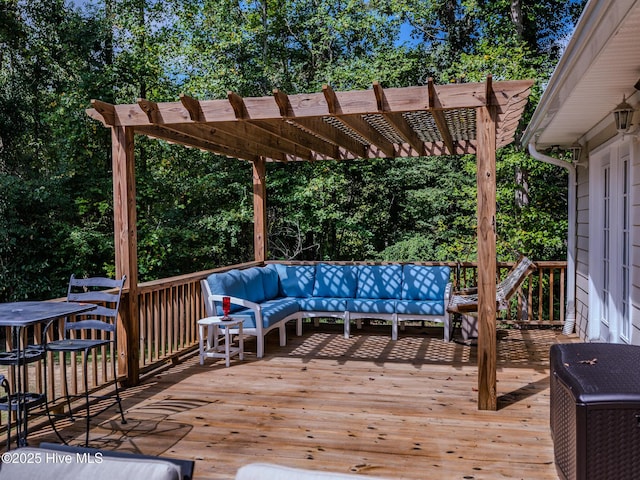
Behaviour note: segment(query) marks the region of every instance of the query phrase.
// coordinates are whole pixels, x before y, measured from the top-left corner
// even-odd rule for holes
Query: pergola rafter
[[[244,98],[230,91],[224,100],[198,100],[182,94],[179,102],[157,103],[144,99],[130,105],[113,105],[98,101],[93,102],[89,115],[109,126],[131,126],[137,132],[185,145],[185,136],[191,138],[194,147],[253,161],[257,155],[269,161],[307,161],[311,160],[392,157],[476,153],[476,108],[492,105],[496,108],[496,135],[498,148],[512,141],[529,93],[532,81],[487,82],[436,86],[430,78],[426,86],[384,89],[376,81],[370,90],[336,92],[329,86],[323,87],[322,93],[287,95],[275,89],[272,96]],[[163,129],[144,128],[157,125]]]
[[[130,302],[124,309],[119,360],[120,372],[126,372],[129,382],[136,383],[139,377],[137,358],[139,334],[137,323],[137,254],[134,152],[135,133],[252,162],[254,202],[254,244],[256,261],[265,261],[267,256],[266,196],[265,174],[267,162],[368,159],[375,158],[475,154],[477,158],[478,212],[478,405],[480,409],[496,409],[496,333],[495,276],[496,266],[495,229],[496,195],[495,150],[512,142],[534,81],[528,80],[494,82],[489,76],[484,83],[437,85],[430,78],[427,85],[402,88],[384,88],[376,81],[370,90],[338,92],[326,85],[321,93],[288,95],[275,89],[272,96],[244,98],[230,91],[225,100],[199,100],[182,93],[178,102],[158,103],[140,98],[135,104],[113,105],[95,99],[87,114],[112,129],[116,260],[116,275],[127,275]]]

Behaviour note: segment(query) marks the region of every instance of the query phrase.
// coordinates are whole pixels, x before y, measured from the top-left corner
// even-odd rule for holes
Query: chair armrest
[[[263,325],[262,320],[261,305],[257,303],[244,299],[236,297],[225,295],[216,294],[212,294],[208,296],[208,300],[212,305],[215,313],[216,311],[215,306],[215,302],[222,302],[222,297],[229,297],[231,304],[243,306],[250,309],[254,312],[255,316],[256,323],[255,327],[259,335],[263,335]],[[233,311],[230,315],[233,316]]]
[[[470,287],[468,288],[463,289],[453,292],[454,295],[475,295],[479,292],[477,287]]]
[[[244,299],[236,297],[226,295],[214,294],[209,295],[209,300],[215,302],[221,302],[224,297],[230,297],[230,303],[234,305],[238,305],[246,307],[251,309],[257,312],[261,312],[261,308],[260,304]]]

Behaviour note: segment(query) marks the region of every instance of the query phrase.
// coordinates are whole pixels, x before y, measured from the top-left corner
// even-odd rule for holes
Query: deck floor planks
[[[388,332],[373,329],[358,331],[348,340],[336,330],[306,326],[303,338],[289,334],[287,347],[277,346],[277,334],[268,340],[265,359],[258,360],[252,355],[226,369],[223,361],[208,361],[201,367],[195,357],[149,378],[141,385],[125,392],[128,424],[123,426],[107,412],[101,425],[92,429],[92,446],[157,455],[196,459],[195,479],[232,479],[240,465],[257,461],[314,469],[359,473],[365,476],[414,479],[472,479],[521,478],[529,480],[557,478],[548,423],[549,394],[548,346],[555,341],[555,333],[548,331],[510,331],[499,339],[498,389],[500,409],[496,412],[478,411],[476,369],[473,346],[445,343],[422,329],[403,331],[396,343],[390,341]],[[81,427],[70,426],[67,433],[81,438]],[[45,427],[39,441],[53,440]]]

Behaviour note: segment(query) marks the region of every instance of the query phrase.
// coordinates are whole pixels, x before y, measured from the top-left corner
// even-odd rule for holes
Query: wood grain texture
[[[118,375],[126,375],[128,383],[136,384],[139,377],[139,350],[138,293],[137,289],[138,281],[136,187],[134,148],[134,133],[131,127],[112,127],[112,139],[114,232],[116,268],[116,277],[121,278],[126,274],[125,293],[123,297],[118,325]]]
[[[278,347],[278,334],[269,335],[265,358],[255,359],[255,341],[248,340],[246,361],[234,360],[228,369],[222,360],[209,360],[201,367],[195,355],[123,392],[128,423],[122,426],[113,411],[103,414],[90,433],[93,447],[196,460],[195,480],[233,479],[239,466],[254,462],[269,462],[288,466],[400,479],[491,479],[502,478],[536,480],[557,479],[549,427],[549,385],[548,352],[558,332],[553,330],[499,330],[497,346],[498,384],[498,411],[477,411],[477,348],[456,342],[443,343],[440,328],[407,327],[396,342],[391,341],[389,325],[366,326],[345,340],[340,325],[322,325],[317,328],[305,323],[305,335],[296,338],[291,328],[287,347]],[[30,435],[33,444],[54,439],[47,424]],[[82,425],[67,425],[62,434],[72,440],[82,438]]]
[[[335,91],[327,84],[320,93],[288,95],[276,89],[272,96],[244,98],[230,91],[226,99],[198,100],[183,94],[178,101],[157,103],[143,98],[134,104],[114,105],[94,99],[86,114],[106,125],[134,127],[136,132],[171,142],[252,161],[258,156],[280,162],[328,159],[339,159],[475,153],[475,132],[472,127],[475,111],[490,105],[496,109],[497,137],[499,147],[511,142],[527,101],[533,81],[529,80],[494,82],[490,77],[483,83],[435,85],[431,79],[428,85],[398,88],[383,88],[378,82],[367,90]],[[305,137],[314,137],[313,141],[300,144],[300,128],[281,128],[284,121],[289,125],[302,127]],[[422,112],[422,119],[412,125],[407,124],[407,117]]]
[[[495,275],[497,262],[496,253],[496,140],[495,107],[478,108],[477,188],[477,216],[478,220],[477,231],[478,257],[478,355],[478,408],[484,410],[495,410],[497,406],[496,383],[496,282]]]

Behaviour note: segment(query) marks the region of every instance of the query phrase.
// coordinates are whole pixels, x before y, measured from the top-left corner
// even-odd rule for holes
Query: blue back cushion
[[[280,289],[280,295],[287,297],[305,298],[313,296],[313,292],[315,277],[316,267],[312,265],[297,266],[278,264],[269,264],[267,268],[275,269],[279,277]]]
[[[244,283],[240,277],[236,275],[237,269],[222,273],[215,273],[208,276],[207,280],[212,294],[236,297],[246,299],[247,295]],[[231,304],[231,312],[235,312],[244,307]],[[222,311],[221,302],[217,302],[217,314],[222,316]]]
[[[450,281],[450,268],[447,266],[432,266],[410,265],[403,265],[402,298],[408,300],[443,300],[447,283]]]
[[[355,267],[357,275],[357,289],[356,298],[379,299],[401,299],[402,271],[402,265],[362,265]]]
[[[354,298],[357,284],[357,279],[353,267],[349,266],[321,264],[318,264],[316,268],[316,278],[313,292],[313,296],[318,297]]]
[[[265,296],[263,282],[262,268],[256,267],[250,267],[252,268],[241,270],[233,270],[229,272],[230,274],[237,275],[240,281],[244,282],[244,286],[246,294],[244,298],[255,303],[259,303],[265,300]]]
[[[270,300],[279,297],[279,279],[277,271],[269,265],[268,266],[260,269],[262,276],[265,300]]]

